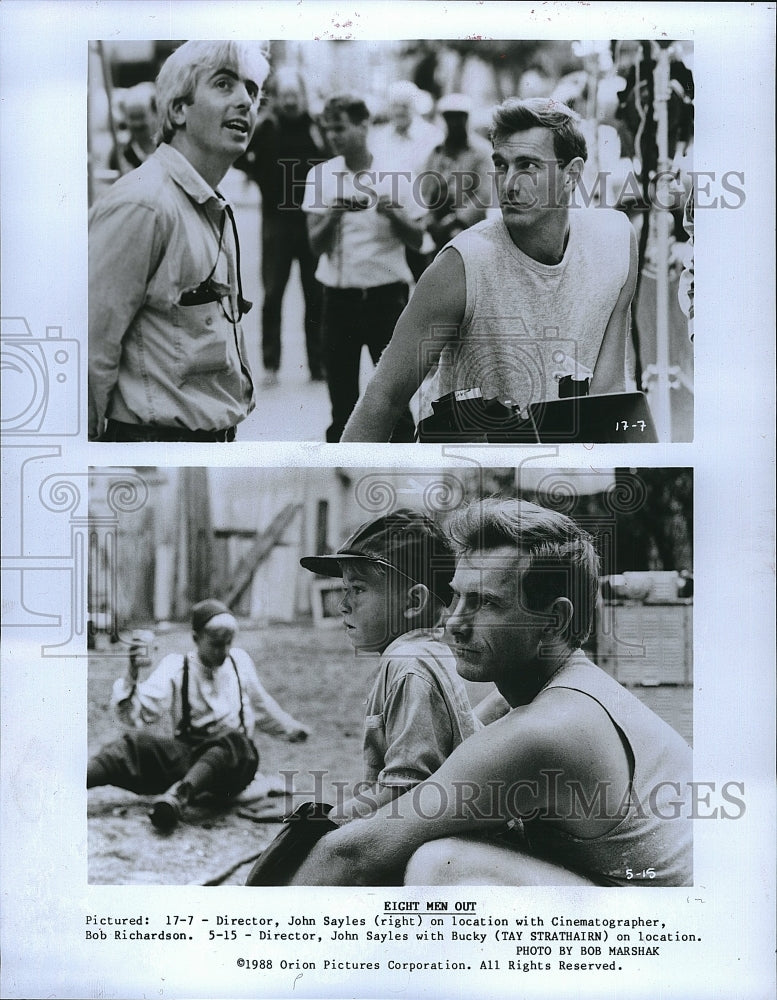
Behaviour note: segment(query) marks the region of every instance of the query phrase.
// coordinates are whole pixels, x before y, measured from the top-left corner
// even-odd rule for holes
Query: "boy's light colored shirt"
[[[365,781],[386,786],[412,787],[433,774],[457,746],[481,727],[472,710],[464,684],[456,671],[455,658],[447,645],[434,638],[430,630],[418,629],[404,634],[393,641],[382,654],[378,674],[367,700],[364,737]]]
[[[192,731],[201,736],[216,736],[228,730],[240,728],[240,700],[242,692],[243,717],[249,739],[256,728],[272,736],[287,737],[302,725],[281,708],[259,681],[254,663],[247,651],[234,647],[229,654],[236,664],[234,669],[228,657],[209,677],[200,663],[196,650],[188,651],[189,671],[188,697],[191,711]],[[157,725],[166,736],[174,736],[182,716],[183,655],[174,653],[165,657],[145,681],[134,686],[124,675],[117,679],[113,687],[112,703],[120,723],[129,728],[143,728]],[[235,667],[240,675],[240,686],[235,675]]]

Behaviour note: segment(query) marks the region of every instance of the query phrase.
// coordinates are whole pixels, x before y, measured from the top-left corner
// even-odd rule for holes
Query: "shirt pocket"
[[[372,783],[377,782],[379,773],[384,769],[386,748],[385,720],[382,714],[366,715],[364,730],[364,746],[365,780]]]
[[[230,369],[229,342],[226,328],[226,321],[222,313],[220,304],[216,302],[187,306],[175,305],[174,310],[174,321],[177,329],[178,363],[179,385],[198,376],[224,373]]]

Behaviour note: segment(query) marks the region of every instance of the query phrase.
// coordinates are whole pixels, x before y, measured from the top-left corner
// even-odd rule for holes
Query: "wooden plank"
[[[267,529],[258,536],[248,552],[240,561],[234,573],[234,582],[224,598],[226,604],[230,606],[241,597],[250,584],[258,567],[267,559],[277,544],[281,541],[282,535],[302,508],[302,504],[286,504],[271,522]]]

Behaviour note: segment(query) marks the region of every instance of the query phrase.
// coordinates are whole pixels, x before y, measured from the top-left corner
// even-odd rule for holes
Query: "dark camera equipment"
[[[182,306],[195,306],[215,302],[220,303],[228,322],[239,323],[243,316],[249,312],[253,303],[243,297],[240,258],[240,246],[236,223],[231,207],[227,203],[221,220],[216,258],[209,275],[194,288],[182,291],[177,303]],[[235,242],[238,291],[237,302],[238,314],[235,318],[227,312],[224,302],[228,300],[231,287],[213,278],[215,273],[222,247],[226,216],[230,219]]]
[[[369,199],[361,199],[353,196],[339,199],[339,203],[346,211],[363,211],[369,207]]]
[[[656,443],[658,438],[645,395],[639,391],[588,396],[588,380],[575,380],[568,376],[560,381],[559,390],[567,394],[561,398],[532,404],[523,415],[518,406],[506,404],[497,399],[484,399],[480,389],[457,390],[432,403],[432,415],[418,423],[416,441],[427,443]]]
[[[419,423],[416,433],[417,440],[423,442],[509,443],[515,441],[536,441],[531,423],[521,417],[517,406],[507,405],[495,398],[484,398],[480,389],[455,390],[432,403],[433,414]]]
[[[588,396],[590,388],[590,378],[580,379],[575,379],[572,375],[567,375],[559,378],[558,391],[558,395],[559,399]]]
[[[224,298],[229,296],[229,286],[212,278],[208,277],[194,288],[184,291],[179,298],[179,305],[184,306],[192,306],[201,305],[213,302],[221,302]],[[238,307],[241,317],[251,310],[253,303],[238,295]]]

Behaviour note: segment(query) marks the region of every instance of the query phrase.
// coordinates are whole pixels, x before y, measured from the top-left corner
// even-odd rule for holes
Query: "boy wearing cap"
[[[146,681],[138,684],[139,667],[151,665],[141,646],[131,646],[127,675],[116,680],[111,701],[119,722],[128,729],[122,737],[102,748],[88,763],[87,788],[111,784],[141,794],[159,794],[149,813],[152,824],[161,831],[173,830],[187,805],[205,792],[228,797],[239,794],[254,778],[260,758],[252,738],[255,726],[269,734],[295,742],[306,739],[309,729],[282,710],[261,684],[249,653],[232,645],[238,624],[226,605],[212,598],[194,605],[192,616],[194,649],[183,655],[174,653],[165,657]]]
[[[357,653],[380,655],[379,668],[366,703],[364,739],[365,777],[352,799],[340,806],[332,817],[343,821],[367,815],[432,775],[454,749],[479,727],[450,651],[433,633],[451,597],[450,584],[454,569],[453,554],[440,528],[426,515],[407,509],[400,509],[360,527],[334,555],[302,558],[301,566],[324,576],[342,577],[345,589],[339,608],[347,634]]]

